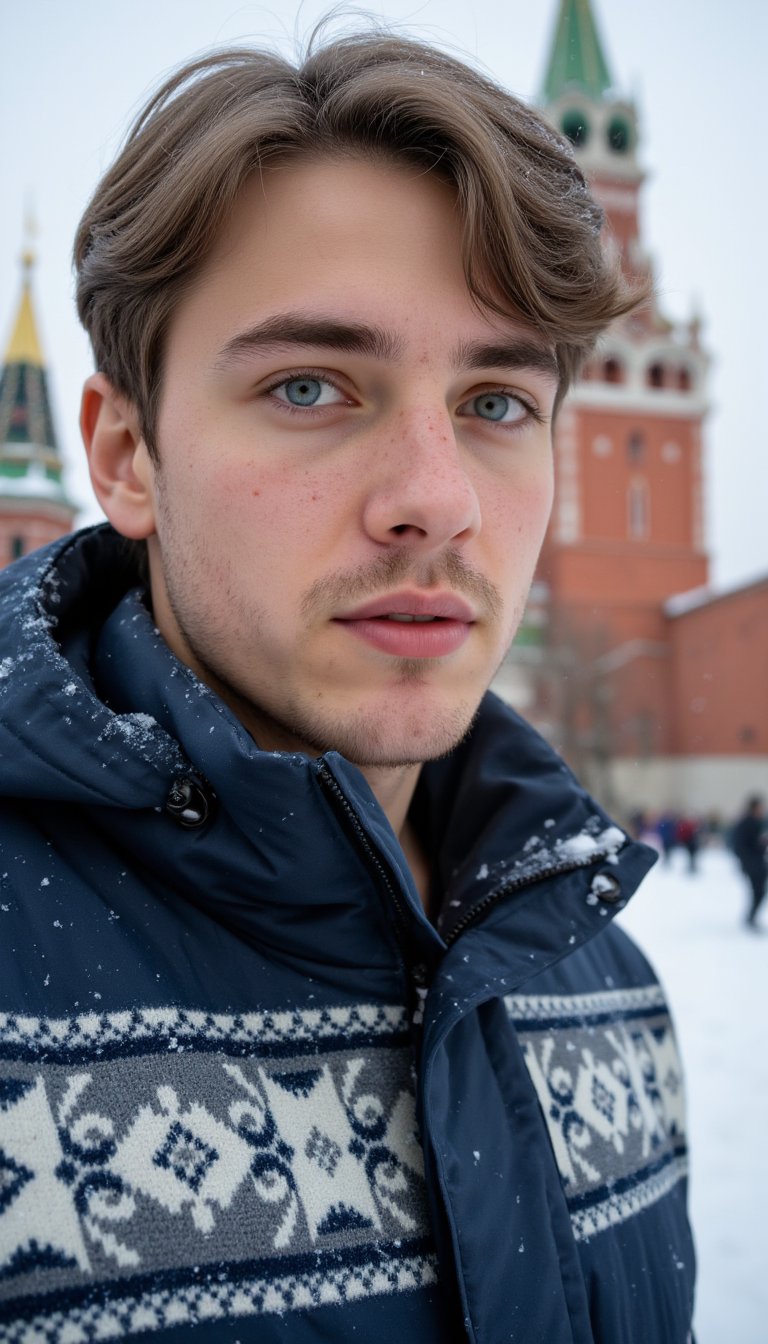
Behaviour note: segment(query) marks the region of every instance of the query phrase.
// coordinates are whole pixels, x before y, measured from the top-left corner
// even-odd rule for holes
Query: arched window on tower
[[[655,362],[648,367],[647,372],[647,385],[654,388],[662,388],[665,384],[665,372],[664,365],[659,362]]]
[[[624,371],[622,365],[619,360],[614,357],[608,357],[603,364],[603,377],[605,382],[616,384],[620,384],[624,382]]]
[[[686,366],[681,366],[677,373],[677,385],[679,390],[688,391],[692,388],[692,380],[690,371]]]
[[[627,153],[631,147],[632,139],[631,125],[625,116],[617,115],[611,119],[607,129],[607,141],[610,149],[617,153]]]
[[[583,147],[587,142],[590,135],[590,125],[582,110],[575,109],[564,112],[561,122],[561,128],[564,134],[569,138],[575,147]]]
[[[648,539],[650,532],[650,493],[647,480],[641,478],[635,478],[630,482],[628,492],[628,534],[630,539],[639,541]]]
[[[643,462],[645,458],[645,437],[641,430],[635,430],[630,433],[627,440],[627,455],[630,462],[636,464]]]
[[[16,560],[24,556],[26,550],[24,537],[19,535],[13,535],[10,539],[10,560]]]

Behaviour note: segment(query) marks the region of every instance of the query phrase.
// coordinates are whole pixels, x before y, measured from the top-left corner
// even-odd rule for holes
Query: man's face
[[[173,650],[226,699],[263,748],[320,752],[334,747],[361,766],[409,764],[445,753],[462,737],[518,625],[550,511],[552,487],[550,418],[557,385],[553,354],[529,328],[479,311],[466,288],[461,258],[459,217],[451,190],[432,175],[401,167],[350,159],[310,161],[270,169],[248,186],[214,253],[177,308],[168,333],[157,432],[159,468],[142,461],[153,499],[154,528],[149,550],[155,620]]]

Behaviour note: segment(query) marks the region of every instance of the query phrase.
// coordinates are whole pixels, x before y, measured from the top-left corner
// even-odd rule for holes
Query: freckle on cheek
[[[252,491],[252,496],[256,497],[260,495],[261,492],[259,488],[253,488]]]

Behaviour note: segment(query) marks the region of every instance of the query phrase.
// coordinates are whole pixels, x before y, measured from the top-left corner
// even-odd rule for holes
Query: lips
[[[435,594],[400,592],[375,599],[334,619],[350,634],[362,640],[378,651],[400,658],[433,658],[444,657],[458,650],[469,636],[476,617],[470,605],[463,599],[452,593]]]
[[[392,616],[399,617],[435,618],[441,620],[452,620],[470,624],[476,620],[476,615],[469,603],[454,593],[423,593],[403,591],[377,598],[336,618],[342,621],[366,620]]]

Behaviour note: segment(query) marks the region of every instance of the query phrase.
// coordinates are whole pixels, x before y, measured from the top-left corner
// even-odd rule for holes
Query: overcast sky
[[[592,0],[617,87],[637,98],[641,121],[641,158],[649,173],[644,199],[645,235],[656,261],[663,308],[672,319],[688,317],[694,303],[704,316],[705,341],[712,356],[711,411],[706,432],[708,537],[716,583],[732,585],[768,570],[768,284],[766,280],[766,220],[768,216],[765,71],[768,66],[768,4],[761,0]],[[88,344],[74,313],[69,253],[78,218],[100,175],[109,165],[132,117],[164,74],[192,55],[222,44],[267,43],[291,54],[295,35],[304,36],[329,3],[275,0],[269,5],[220,0],[0,0],[2,171],[3,190],[0,214],[0,339],[4,349],[19,293],[19,257],[26,203],[31,201],[38,221],[36,295],[42,337],[51,372],[54,410],[68,469],[68,488],[84,509],[82,522],[99,518],[83,466],[77,422],[80,387],[92,367]],[[365,10],[417,35],[465,54],[520,96],[536,97],[552,33],[558,0],[427,0],[420,5],[388,0]]]

